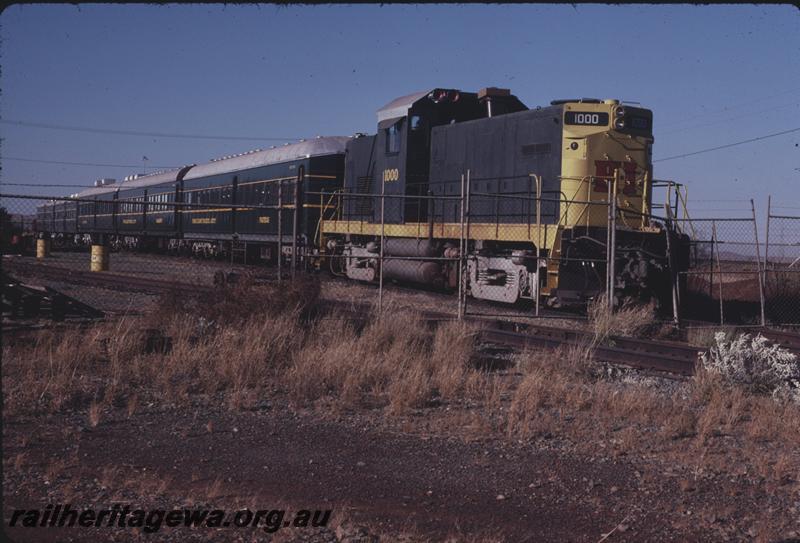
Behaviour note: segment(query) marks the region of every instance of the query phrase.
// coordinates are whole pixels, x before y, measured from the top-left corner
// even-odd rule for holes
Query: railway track
[[[692,375],[700,351],[695,347],[680,343],[615,336],[609,336],[600,342],[596,341],[592,333],[579,330],[549,327],[536,325],[518,325],[516,330],[508,330],[508,324],[501,321],[494,321],[481,333],[485,340],[524,349],[530,347],[557,348],[563,346],[576,346],[591,349],[595,360],[602,362],[681,375]]]
[[[766,328],[758,328],[757,331],[774,342],[779,344],[798,355],[800,358],[800,334],[796,333],[772,329]]]
[[[521,350],[528,348],[549,349],[573,346],[591,349],[595,360],[602,362],[621,365],[663,373],[685,376],[692,375],[699,352],[697,348],[680,343],[612,336],[605,338],[602,343],[596,344],[592,333],[580,330],[560,328],[473,317],[466,320],[480,324],[480,339],[485,342]],[[373,307],[368,304],[339,303],[326,300],[322,304],[327,311],[336,311],[352,319],[364,321],[368,320]],[[429,311],[421,311],[421,315],[424,320],[434,322],[453,320],[452,314]]]
[[[111,272],[94,272],[83,270],[78,270],[57,266],[34,263],[22,263],[9,260],[3,262],[4,266],[9,272],[90,286],[146,292],[165,292],[172,291],[189,294],[211,292],[216,288],[212,285],[206,285],[159,279],[141,277],[134,275]]]
[[[467,320],[481,324],[481,337],[483,341],[517,349],[534,348],[556,348],[564,346],[579,346],[591,348],[595,359],[602,362],[665,373],[687,376],[693,374],[700,349],[683,343],[615,336],[606,337],[598,344],[591,333],[583,330],[551,327],[536,324],[520,323],[483,317],[469,316]],[[67,279],[72,282],[94,286],[150,292],[165,292],[170,291],[194,295],[200,293],[210,293],[219,287],[211,285],[201,285],[108,272],[92,272],[36,263],[5,262],[10,270],[61,281]],[[346,313],[353,319],[366,319],[373,309],[372,304],[344,302],[322,301],[319,307]],[[756,329],[767,337],[800,355],[800,334],[770,329]],[[430,321],[453,320],[452,314],[429,311],[421,311],[423,318]]]

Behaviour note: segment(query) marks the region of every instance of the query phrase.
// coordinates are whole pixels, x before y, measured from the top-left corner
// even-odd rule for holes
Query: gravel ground
[[[7,533],[16,541],[124,541],[132,538],[163,541],[443,541],[598,541],[613,530],[607,541],[776,541],[774,519],[783,518],[781,534],[788,538],[800,529],[800,495],[773,489],[755,480],[694,471],[661,458],[634,458],[615,453],[613,436],[598,436],[598,445],[592,453],[553,436],[520,441],[467,432],[452,422],[454,406],[421,411],[388,420],[380,411],[345,412],[293,408],[277,391],[250,411],[234,412],[201,405],[181,409],[144,406],[131,417],[122,411],[104,412],[97,427],[90,427],[83,412],[4,420],[4,515],[7,520],[13,509],[61,502],[100,509],[118,502],[136,508],[204,507],[229,509],[333,509],[330,525],[324,529],[285,528],[272,536],[254,529],[162,528],[156,535],[114,528],[12,529]]]

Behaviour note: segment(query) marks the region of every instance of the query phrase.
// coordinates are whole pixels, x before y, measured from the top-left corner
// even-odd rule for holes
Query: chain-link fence
[[[198,292],[236,281],[245,276],[258,282],[290,277],[307,265],[307,237],[296,233],[305,226],[300,219],[319,222],[296,211],[291,189],[287,197],[280,194],[275,205],[232,206],[223,202],[182,203],[144,200],[110,200],[9,195],[0,196],[3,238],[4,315],[32,313],[28,304],[42,305],[35,299],[37,290],[46,299],[55,292],[76,307],[81,304],[109,313],[139,313],[152,311],[162,293],[173,291]]]
[[[800,325],[800,211],[797,207],[773,206],[770,198],[768,202],[765,252],[764,261],[765,312],[768,321],[776,324],[791,325]]]
[[[80,198],[1,195],[4,212],[4,279],[51,290],[104,312],[145,312],[155,308],[160,293],[171,290],[200,291],[246,276],[255,281],[285,280],[300,272],[325,273],[320,296],[333,302],[432,311],[460,318],[466,315],[521,317],[548,316],[541,294],[560,288],[557,303],[581,303],[608,290],[609,234],[616,218],[607,201],[571,201],[565,207],[563,194],[544,190],[538,176],[474,179],[467,171],[462,177],[398,195],[390,183],[383,182],[383,193],[305,192],[300,199],[291,183],[277,186],[270,204],[234,205],[221,192],[217,198],[153,198],[149,196],[118,198],[106,194]],[[569,213],[576,225],[566,237],[558,220]]]
[[[754,211],[751,217],[731,218],[698,218],[677,220],[681,228],[691,236],[688,270],[678,273],[686,291],[681,304],[681,316],[691,326],[694,321],[707,321],[721,324],[754,325],[760,326],[764,324],[764,296],[762,262],[764,248],[759,240],[757,224]]]
[[[17,281],[54,290],[79,302],[106,312],[144,312],[153,309],[161,291],[211,289],[246,276],[257,282],[284,280],[309,272],[323,276],[320,297],[331,302],[373,306],[381,311],[403,308],[435,312],[457,318],[473,316],[585,318],[586,303],[606,294],[614,305],[655,292],[665,317],[672,313],[689,325],[701,320],[713,323],[752,325],[799,323],[800,217],[768,212],[766,233],[761,241],[755,216],[729,219],[662,218],[622,197],[610,198],[613,178],[600,185],[595,177],[577,181],[591,183],[583,199],[547,189],[536,175],[482,179],[467,171],[459,178],[399,193],[390,182],[381,183],[383,193],[334,191],[298,193],[291,182],[277,185],[263,204],[236,205],[224,199],[187,201],[139,199],[64,198],[2,195],[4,272]],[[688,260],[683,263],[683,242],[677,231],[690,236]],[[363,187],[373,186],[371,178],[364,179]]]

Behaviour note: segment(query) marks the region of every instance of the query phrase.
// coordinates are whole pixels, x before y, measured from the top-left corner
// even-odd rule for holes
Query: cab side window
[[[400,131],[402,119],[385,129],[386,145],[386,154],[395,154],[400,152],[400,139],[401,131]]]

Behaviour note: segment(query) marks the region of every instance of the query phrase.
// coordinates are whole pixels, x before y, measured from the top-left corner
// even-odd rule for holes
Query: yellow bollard
[[[36,250],[36,259],[44,259],[50,255],[50,240],[46,239],[37,239]]]
[[[92,245],[91,250],[91,260],[90,269],[95,272],[100,271],[107,271],[109,268],[109,258],[106,245]]]

